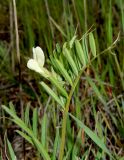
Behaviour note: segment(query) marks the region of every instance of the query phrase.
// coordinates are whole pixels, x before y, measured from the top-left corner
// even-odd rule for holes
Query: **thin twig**
[[[20,56],[19,41],[19,35],[18,30],[17,15],[16,8],[16,4],[15,0],[13,0],[13,6],[14,16],[15,30],[16,42],[16,46],[17,58],[18,62],[19,76],[19,83],[20,97],[20,102],[21,112],[23,116],[23,108],[21,95],[22,91],[21,77],[21,73],[20,60]]]
[[[50,29],[51,29],[52,39],[54,38],[54,32],[52,23],[50,19],[51,16],[50,13],[48,2],[47,0],[43,0],[45,1],[45,4],[46,8],[49,21]]]
[[[87,2],[88,1],[84,0],[84,14],[85,26],[85,33],[87,30]]]
[[[4,86],[1,86],[0,88],[0,92],[2,90],[6,90],[11,88],[17,85],[15,84],[8,84]]]
[[[13,21],[14,23],[13,16],[13,11],[12,2],[11,0],[9,4],[10,18],[10,36],[11,50],[11,56],[12,70],[13,74],[15,70],[15,64],[14,51],[13,53],[14,47],[14,35],[13,37],[14,32],[14,28]]]
[[[107,106],[111,105],[115,100],[115,98],[113,98],[107,102]],[[124,97],[124,94],[121,94],[116,97],[118,99],[119,99]]]
[[[74,9],[75,14],[77,21],[77,22],[79,26],[79,32],[81,36],[81,26],[79,18],[76,7],[75,2],[75,0],[72,0],[72,2]]]
[[[17,58],[18,62],[19,76],[19,88],[20,100],[21,114],[22,119],[23,117],[23,112],[24,114],[23,106],[22,95],[21,97],[22,93],[21,95],[22,91],[22,82],[21,77],[22,79],[21,74],[21,68],[20,64],[21,66],[20,61],[20,55],[19,40],[18,26],[17,17],[16,6],[16,2],[17,1],[13,0],[13,6],[14,16],[15,30],[16,45]],[[25,140],[23,140],[23,146],[22,146],[24,153],[24,160],[25,158]]]
[[[19,42],[19,36],[18,29],[17,16],[16,8],[16,4],[15,0],[13,0],[13,4],[14,16],[15,29],[16,39],[16,45],[17,57],[19,65],[20,65],[20,55]]]
[[[35,89],[31,83],[32,82],[29,82],[26,80],[27,83],[30,87],[34,93],[36,97],[40,108],[42,108],[43,107],[41,103],[40,99]]]
[[[100,85],[100,83],[106,86],[113,87],[115,87],[109,83],[103,81],[99,81],[93,78],[91,78],[93,82],[94,80],[95,83],[99,83]],[[87,80],[87,78],[85,77],[81,77],[81,80]]]

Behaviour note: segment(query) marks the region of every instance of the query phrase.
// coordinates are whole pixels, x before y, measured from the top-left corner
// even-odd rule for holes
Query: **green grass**
[[[0,134],[0,159],[7,157],[12,160],[22,154],[23,157],[28,155],[26,146],[29,145],[33,151],[30,157],[39,159],[54,160],[58,159],[63,160],[69,159],[70,160],[80,159],[84,160],[91,159],[111,159],[124,160],[124,147],[123,143],[124,137],[124,84],[124,42],[123,38],[124,30],[124,4],[123,0],[98,1],[72,0],[68,1],[64,0],[61,1],[57,0],[30,0],[16,2],[17,11],[21,64],[21,73],[19,73],[15,38],[16,33],[13,20],[9,17],[7,9],[13,12],[12,4],[7,1],[0,4],[1,15],[0,16],[1,35],[0,44],[0,81],[1,85],[0,92],[0,99],[2,107],[0,107],[0,129],[2,134]],[[46,60],[45,66],[51,73],[51,77],[44,77],[27,69],[26,65],[29,57],[32,57],[32,47],[39,46],[44,50]],[[23,144],[23,151],[20,153],[13,143],[17,135],[24,138],[21,142],[15,142]],[[9,27],[10,20],[13,25]],[[2,5],[5,7],[1,10]]]

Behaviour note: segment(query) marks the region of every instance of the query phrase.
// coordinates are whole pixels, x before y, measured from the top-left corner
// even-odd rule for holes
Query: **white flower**
[[[39,73],[45,77],[49,77],[49,71],[43,67],[45,62],[45,58],[43,50],[39,47],[35,47],[37,48],[33,48],[33,58],[28,60],[27,65],[28,68],[35,71]]]

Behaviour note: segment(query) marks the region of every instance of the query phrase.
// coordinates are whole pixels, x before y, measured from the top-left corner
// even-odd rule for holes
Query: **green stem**
[[[59,158],[57,159],[62,160],[63,160],[64,149],[65,143],[66,127],[67,116],[68,114],[70,102],[74,91],[84,70],[90,65],[91,65],[92,62],[101,55],[108,51],[112,49],[118,40],[118,37],[117,40],[110,46],[106,49],[100,53],[96,55],[97,56],[93,58],[89,63],[90,64],[88,64],[84,67],[83,67],[79,73],[79,74],[75,80],[74,83],[74,85],[73,85],[69,94],[69,97],[68,97],[66,105],[65,104],[65,109],[63,114],[62,129],[61,143],[60,146]]]
[[[118,74],[119,74],[122,85],[123,91],[124,89],[124,85],[123,74],[120,67],[116,54],[113,54],[115,59],[116,67],[117,65]]]
[[[59,156],[59,160],[63,160],[64,149],[65,143],[66,128],[67,115],[68,115],[69,108],[71,99],[74,91],[77,85],[77,84],[79,81],[81,75],[84,70],[84,67],[80,72],[74,83],[73,88],[72,86],[71,90],[69,94],[69,96],[67,100],[67,101],[63,115],[62,128],[62,133],[61,142]]]

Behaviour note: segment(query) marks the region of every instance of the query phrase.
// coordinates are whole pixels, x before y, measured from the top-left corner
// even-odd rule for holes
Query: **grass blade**
[[[80,129],[76,138],[75,145],[74,143],[72,154],[72,160],[76,160],[75,159],[74,157],[78,156],[78,154],[81,148],[81,135],[82,129]]]
[[[100,100],[103,104],[105,107],[107,105],[105,100],[104,99],[97,87],[90,77],[87,76],[86,78],[92,88]]]
[[[27,126],[29,125],[30,121],[29,115],[30,107],[30,103],[28,103],[25,110],[24,117],[24,121]]]
[[[37,136],[37,134],[38,130],[37,132],[38,124],[38,115],[37,108],[34,108],[33,111],[33,120],[32,118],[33,122],[32,120],[33,124],[33,132],[36,138]]]
[[[41,130],[42,128],[41,133],[41,142],[42,142],[44,149],[46,145],[46,135],[48,134],[46,134],[47,120],[47,116],[48,115],[44,114],[42,121],[41,125],[42,124]]]
[[[105,145],[97,135],[89,128],[82,122],[71,114],[72,113],[69,113],[70,117],[76,121],[79,127],[83,128],[85,132],[98,146],[111,157],[112,157],[112,156],[110,152]]]
[[[51,21],[55,26],[66,39],[67,37],[63,30],[62,29],[55,21],[51,16],[50,19]]]
[[[52,160],[56,160],[57,151],[59,142],[59,137],[60,139],[59,134],[59,128],[57,128],[56,131],[56,135],[54,143],[53,152],[52,156]]]
[[[10,159],[13,160],[17,160],[16,156],[13,149],[11,144],[7,138],[7,140],[8,150],[10,155]]]
[[[39,152],[45,160],[51,160],[47,152],[39,141],[35,136],[33,132],[32,133],[32,129],[31,131],[22,120],[18,117],[16,117],[18,116],[14,114],[12,110],[11,112],[11,109],[10,109],[4,105],[2,105],[2,108],[14,119],[12,121],[16,124],[22,129],[30,136],[31,136],[31,137],[37,148]]]

